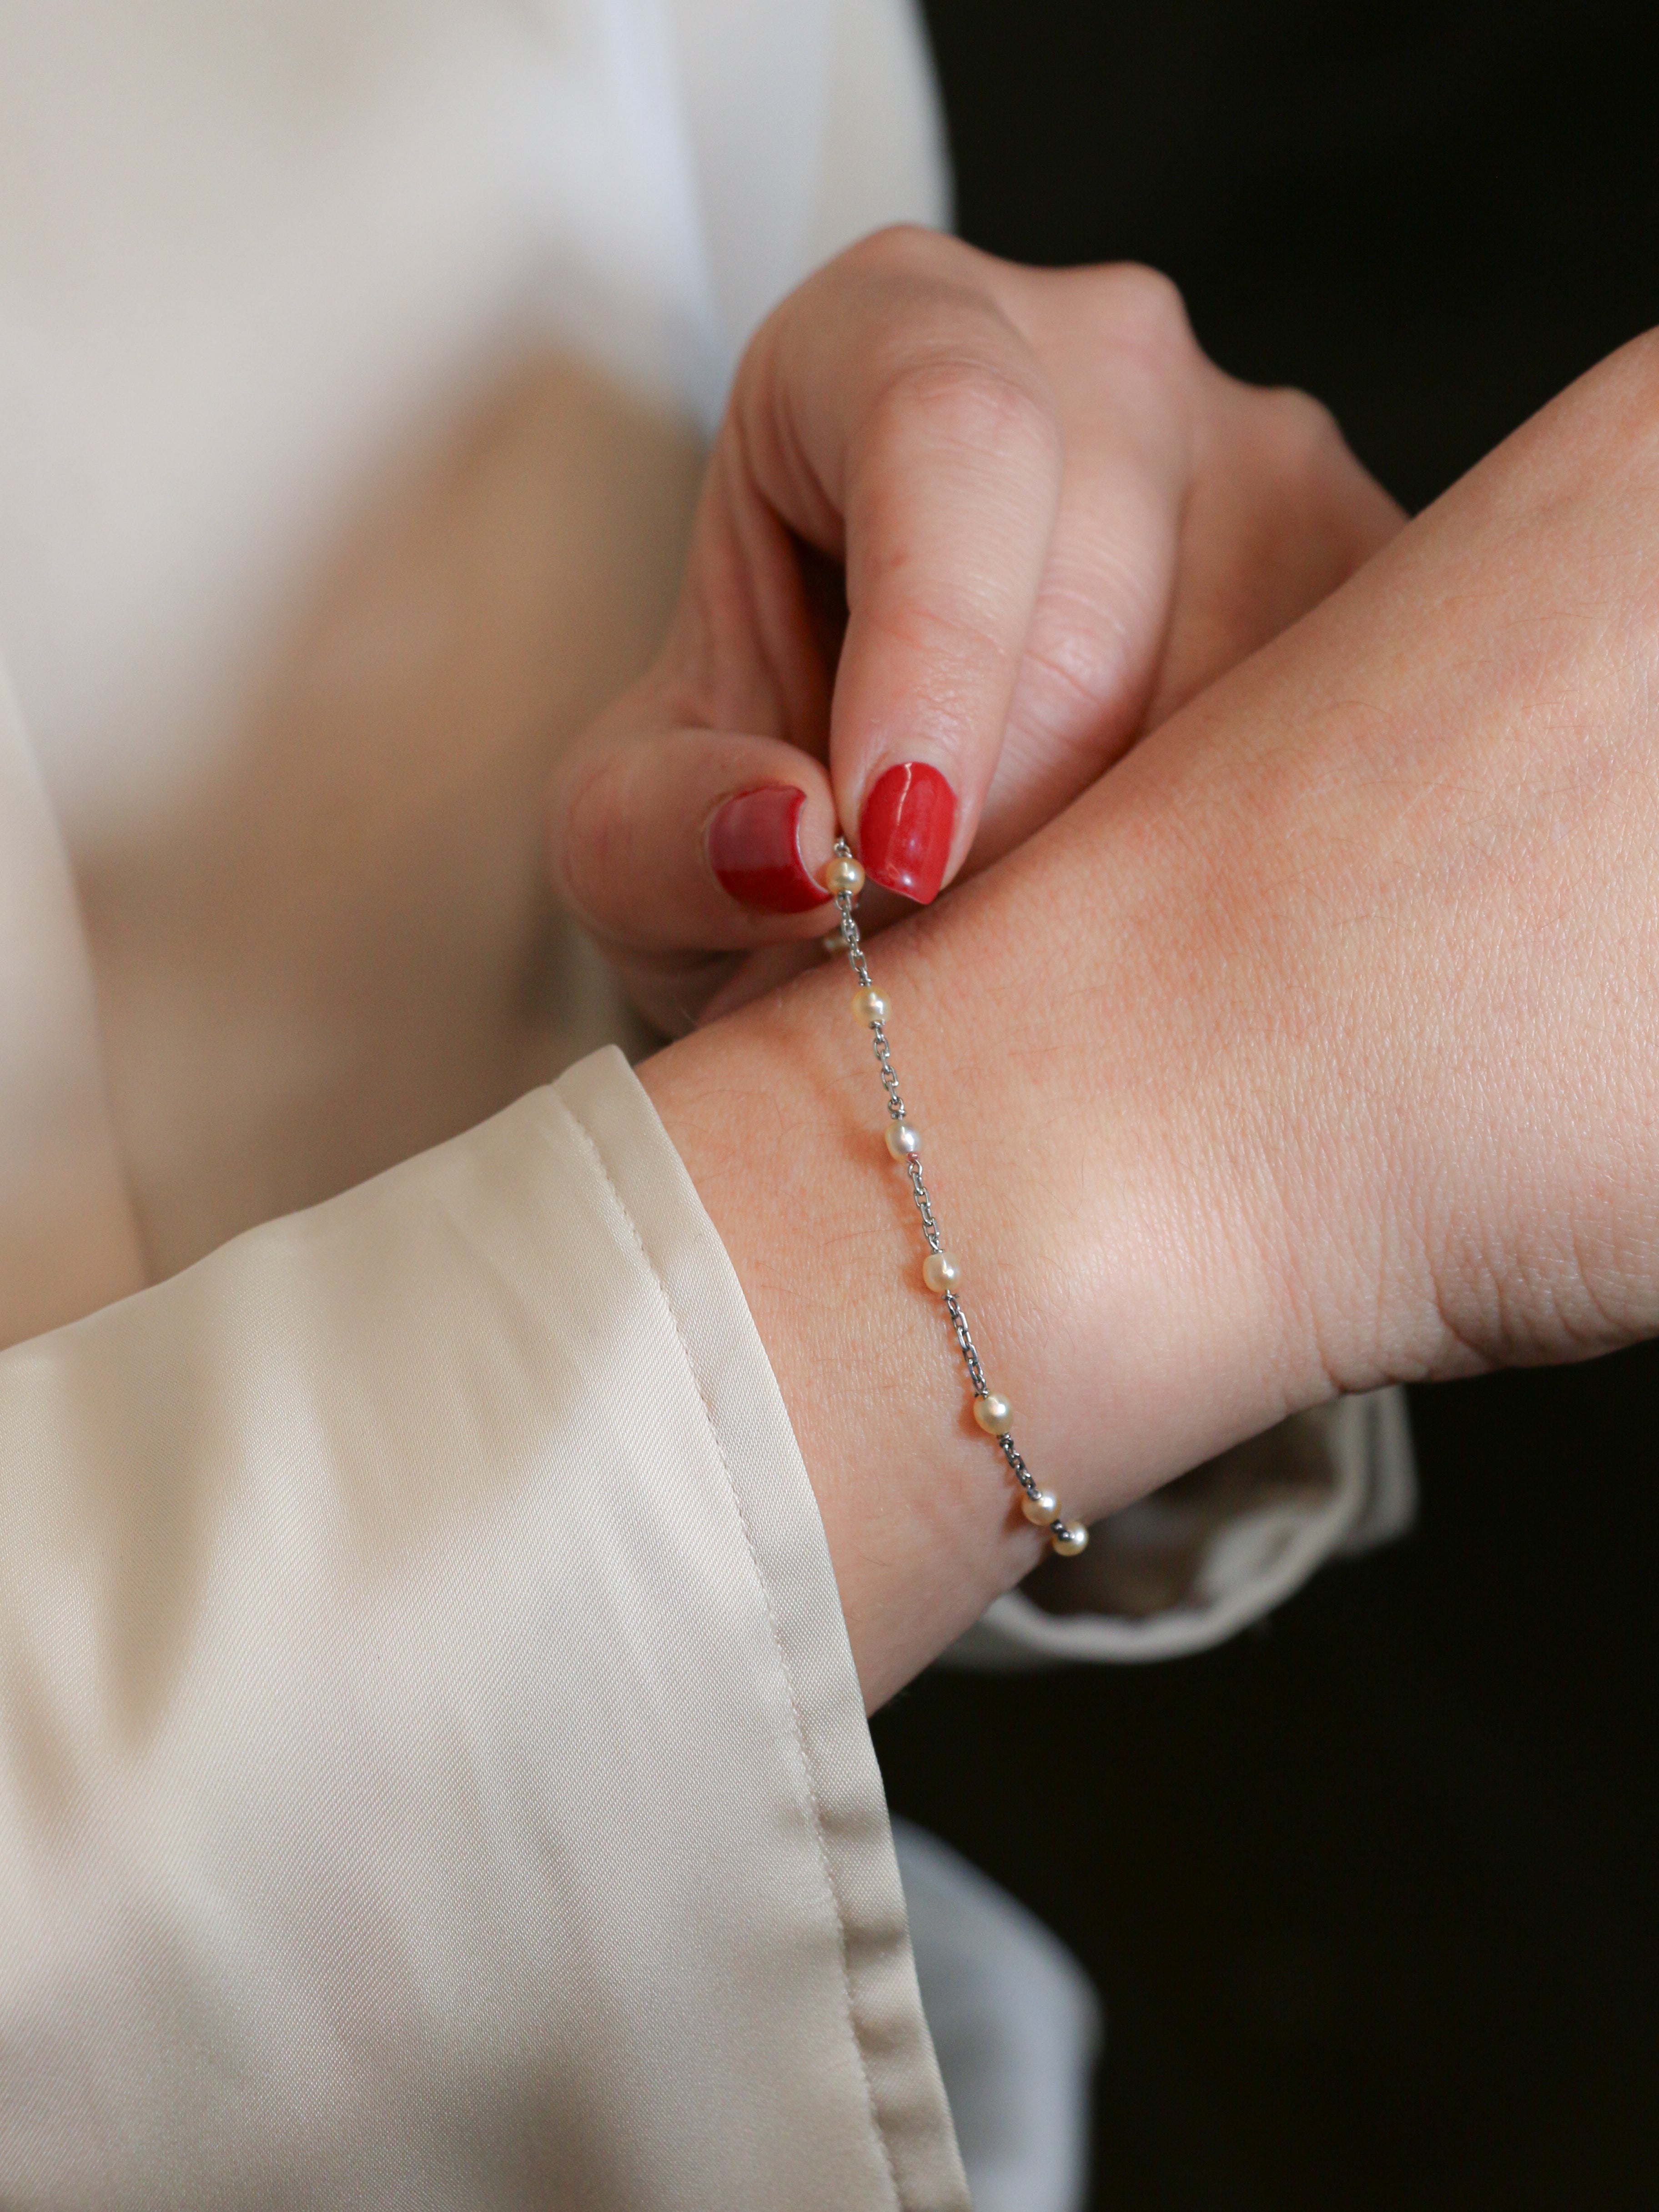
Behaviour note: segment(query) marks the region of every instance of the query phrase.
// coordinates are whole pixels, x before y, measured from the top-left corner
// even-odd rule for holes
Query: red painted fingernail
[[[910,763],[891,767],[878,778],[866,797],[860,827],[860,855],[869,877],[922,903],[932,902],[940,889],[951,848],[957,802],[951,785],[939,770],[926,763]]]
[[[725,802],[713,817],[707,836],[710,863],[724,890],[742,903],[772,914],[795,914],[826,904],[830,894],[809,874],[798,848],[799,820],[806,794],[794,786],[769,785],[741,792]]]

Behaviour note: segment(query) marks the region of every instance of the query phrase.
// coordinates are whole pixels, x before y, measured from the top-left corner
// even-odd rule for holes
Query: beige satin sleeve
[[[0,2193],[6,2206],[583,2207],[589,2212],[966,2207],[966,2190],[917,1994],[884,1800],[815,1504],[775,1385],[727,1259],[653,1109],[618,1054],[605,1051],[475,1131],[317,1209],[254,1231],[174,1279],[0,1357]]]

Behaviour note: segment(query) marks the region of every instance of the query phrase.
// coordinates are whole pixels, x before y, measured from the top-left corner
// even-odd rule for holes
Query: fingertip
[[[867,874],[877,882],[922,904],[930,903],[942,887],[951,850],[958,810],[956,793],[943,772],[927,762],[906,762],[890,766],[872,783],[865,799],[859,826],[859,854]]]
[[[809,870],[801,853],[800,828],[807,795],[801,788],[787,784],[763,784],[738,792],[722,802],[710,819],[706,838],[709,866],[723,890],[740,904],[763,913],[784,915],[801,915],[828,904],[829,894]]]
[[[695,728],[669,727],[602,735],[556,787],[551,844],[555,888],[565,905],[615,953],[643,956],[748,952],[764,944],[798,939],[822,929],[830,902],[821,879],[836,836],[835,801],[823,765],[783,740]]]

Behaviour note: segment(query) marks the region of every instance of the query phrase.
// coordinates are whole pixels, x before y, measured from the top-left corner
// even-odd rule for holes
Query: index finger
[[[845,562],[848,617],[830,711],[830,771],[840,817],[872,878],[925,902],[956,872],[971,845],[997,759],[1059,509],[1063,459],[1058,412],[1035,352],[976,278],[972,250],[927,234],[900,232],[870,240],[796,295],[757,343],[733,397],[733,418],[758,495],[802,538]]]

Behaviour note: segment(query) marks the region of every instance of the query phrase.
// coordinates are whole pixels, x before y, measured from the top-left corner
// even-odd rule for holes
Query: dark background
[[[1650,1595],[1659,1568],[1659,1348],[1571,1370],[1506,1376],[1413,1394],[1424,1496],[1418,1532],[1385,1554],[1328,1571],[1263,1628],[1218,1653],[1168,1666],[999,1680],[930,1675],[878,1720],[893,1804],[945,1835],[1060,1929],[1096,1977],[1111,2015],[1098,2098],[1096,2202],[1121,2212],[1659,2207],[1659,1611]],[[1659,105],[1651,4],[1336,5],[1230,0],[934,0],[928,9],[950,119],[962,230],[980,245],[1029,261],[1142,258],[1177,278],[1206,350],[1239,375],[1304,385],[1333,405],[1359,454],[1408,506],[1419,506],[1597,356],[1659,319]]]

